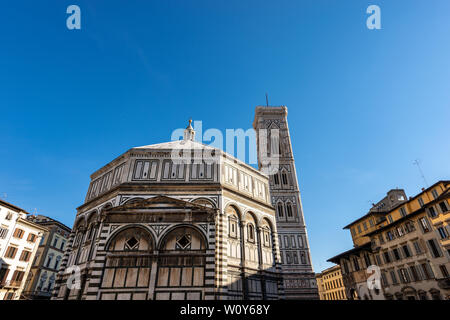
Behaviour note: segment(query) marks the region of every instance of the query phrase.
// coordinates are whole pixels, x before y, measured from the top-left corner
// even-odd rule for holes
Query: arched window
[[[286,185],[290,184],[288,182],[287,174],[286,171],[283,171],[281,175],[282,179],[283,186],[284,185],[288,186]]]
[[[106,248],[107,254],[101,285],[101,288],[114,289],[114,288],[121,289],[126,288],[131,291],[135,292],[130,299],[146,299],[146,292],[149,285],[153,247],[153,239],[151,235],[147,230],[137,227],[132,227],[121,231],[113,236]],[[115,294],[108,290],[108,294]]]
[[[167,234],[164,238],[159,249],[160,253],[158,260],[158,267],[155,292],[155,300],[166,299],[176,299],[180,300],[191,299],[201,299],[199,290],[194,295],[190,292],[195,291],[192,287],[204,287],[206,244],[205,239],[201,233],[195,229],[190,227],[178,227]],[[174,287],[183,287],[185,290],[170,291]]]
[[[57,270],[59,267],[60,262],[61,260],[61,256],[57,256],[54,268],[55,269]]]
[[[49,279],[48,285],[47,287],[47,291],[50,292],[52,291],[54,284],[55,280],[55,276],[56,275],[52,274]]]
[[[277,186],[279,185],[280,181],[279,182],[279,177],[278,173],[277,173],[273,175],[274,184]]]
[[[238,234],[238,220],[236,216],[235,215],[231,215],[228,217],[229,227],[229,236],[235,238],[237,238]]]
[[[284,212],[282,203],[280,203],[282,202],[278,203],[277,207],[278,211],[278,216],[281,218],[285,217],[284,216]]]
[[[46,267],[49,268],[54,256],[54,254],[52,253],[48,255],[47,260]]]
[[[249,223],[248,224],[247,229],[248,241],[253,242],[255,241],[255,230],[253,224]]]
[[[292,204],[288,202],[286,206],[287,212],[287,216],[289,217],[293,217],[293,213]]]

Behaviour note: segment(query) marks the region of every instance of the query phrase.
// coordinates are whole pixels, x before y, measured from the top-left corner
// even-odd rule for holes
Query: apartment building
[[[18,207],[0,199],[0,300],[17,300],[22,298],[22,293],[25,281],[27,278],[40,241],[47,229],[26,219],[28,212]]]
[[[45,216],[39,215],[37,216],[29,216],[28,219],[37,224],[46,227],[48,230],[41,240],[28,277],[24,287],[23,296],[35,300],[50,299],[54,287],[57,274],[61,266],[61,262],[70,235],[71,229],[57,220]]]
[[[343,282],[341,270],[340,265],[336,265],[327,269],[326,269],[320,273],[316,274],[316,279],[318,287],[319,292],[320,300],[347,300],[345,289]]]
[[[344,228],[350,229],[355,247],[328,260],[340,264],[346,289],[347,297],[364,299],[427,300],[450,300],[450,280],[449,276],[450,264],[450,231],[449,227],[450,215],[449,199],[450,195],[450,181],[438,181],[412,198],[398,197],[397,202],[386,209],[375,206],[376,216],[367,215],[353,222]],[[380,280],[381,288],[369,289],[368,282],[374,271],[370,266],[378,266],[380,271]],[[371,228],[363,226],[372,217]],[[400,189],[393,194],[400,195]]]

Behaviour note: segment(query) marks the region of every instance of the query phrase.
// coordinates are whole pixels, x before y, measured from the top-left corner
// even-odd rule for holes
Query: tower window
[[[283,172],[282,175],[282,182],[284,185],[288,185],[287,175],[286,172]]]
[[[289,202],[287,205],[287,216],[289,217],[293,217],[292,206]]]
[[[284,213],[282,204],[280,203],[278,203],[278,213],[279,217],[284,217]]]
[[[278,174],[276,174],[272,177],[274,177],[274,183],[275,185],[279,185],[279,178]]]

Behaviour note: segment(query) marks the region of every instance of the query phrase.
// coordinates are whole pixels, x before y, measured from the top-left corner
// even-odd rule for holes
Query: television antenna
[[[419,171],[421,176],[425,183],[425,185],[428,189],[428,183],[425,177],[421,168],[420,163],[418,159],[417,159],[415,160],[414,160],[413,164],[416,165],[417,165]]]

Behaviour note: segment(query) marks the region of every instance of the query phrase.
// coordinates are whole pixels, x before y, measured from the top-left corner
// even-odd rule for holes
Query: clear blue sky
[[[269,93],[270,105],[288,105],[288,117],[315,270],[319,271],[328,266],[326,259],[352,247],[350,234],[341,228],[364,213],[391,188],[405,188],[408,195],[415,195],[424,184],[413,161],[419,158],[429,184],[450,177],[449,121],[450,117],[450,2],[446,0],[420,1],[325,1],[177,0],[166,1],[11,1],[0,9],[0,104],[1,110],[0,167],[0,196],[27,210],[54,217],[72,227],[77,206],[82,204],[88,187],[90,174],[131,147],[169,141],[172,130],[184,126],[189,117],[203,121],[203,129],[251,128],[255,105],[265,103],[265,92]],[[66,7],[71,4],[80,5],[82,15],[82,30],[71,31],[66,28]],[[366,28],[366,9],[371,3],[381,6],[382,30],[371,31]]]

